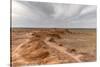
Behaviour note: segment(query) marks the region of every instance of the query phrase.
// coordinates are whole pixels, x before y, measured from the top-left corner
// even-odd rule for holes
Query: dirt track
[[[95,30],[87,30],[83,29],[81,30],[73,29],[75,30],[58,29],[13,29],[12,34],[12,61],[13,67],[15,66],[28,65],[32,65],[49,64],[67,63],[78,62],[95,61],[96,59],[96,34]]]

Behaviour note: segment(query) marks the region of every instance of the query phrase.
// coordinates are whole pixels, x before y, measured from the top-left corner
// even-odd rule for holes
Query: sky
[[[52,3],[42,2],[26,1],[19,1],[13,0],[12,3],[12,27],[16,27],[31,28],[96,28],[97,16],[96,18],[97,7],[94,5],[83,5],[75,4],[59,3]]]

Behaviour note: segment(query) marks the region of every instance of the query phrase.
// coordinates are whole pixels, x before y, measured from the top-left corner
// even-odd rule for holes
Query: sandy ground
[[[66,29],[34,29],[36,28],[30,29],[14,28],[12,30],[12,36],[11,34],[12,40],[11,38],[12,45],[11,43],[12,49],[12,54],[11,58],[13,67],[19,67],[25,65],[32,65],[49,64],[61,64],[66,63],[83,62],[89,62],[96,61],[96,30],[94,29],[68,29],[70,30]]]

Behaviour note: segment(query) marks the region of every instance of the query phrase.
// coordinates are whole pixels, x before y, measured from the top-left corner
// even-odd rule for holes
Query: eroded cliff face
[[[14,29],[12,32],[12,63],[13,66],[30,65],[34,65],[47,64],[56,64],[76,62],[93,61],[97,60],[96,59],[96,40],[95,42],[96,38],[96,34],[95,30],[91,31],[80,30],[76,31],[78,30],[72,31],[74,30],[58,29],[26,29],[28,30],[24,29]]]

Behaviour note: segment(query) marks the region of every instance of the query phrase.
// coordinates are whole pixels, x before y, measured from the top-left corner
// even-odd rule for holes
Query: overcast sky
[[[13,1],[12,4],[12,27],[17,27],[32,28],[37,28],[39,27],[42,28],[40,27],[47,28],[45,27],[52,28],[50,27],[55,28],[96,28],[96,11],[97,7],[93,5],[82,5],[70,4],[54,3],[39,2],[29,1]]]

